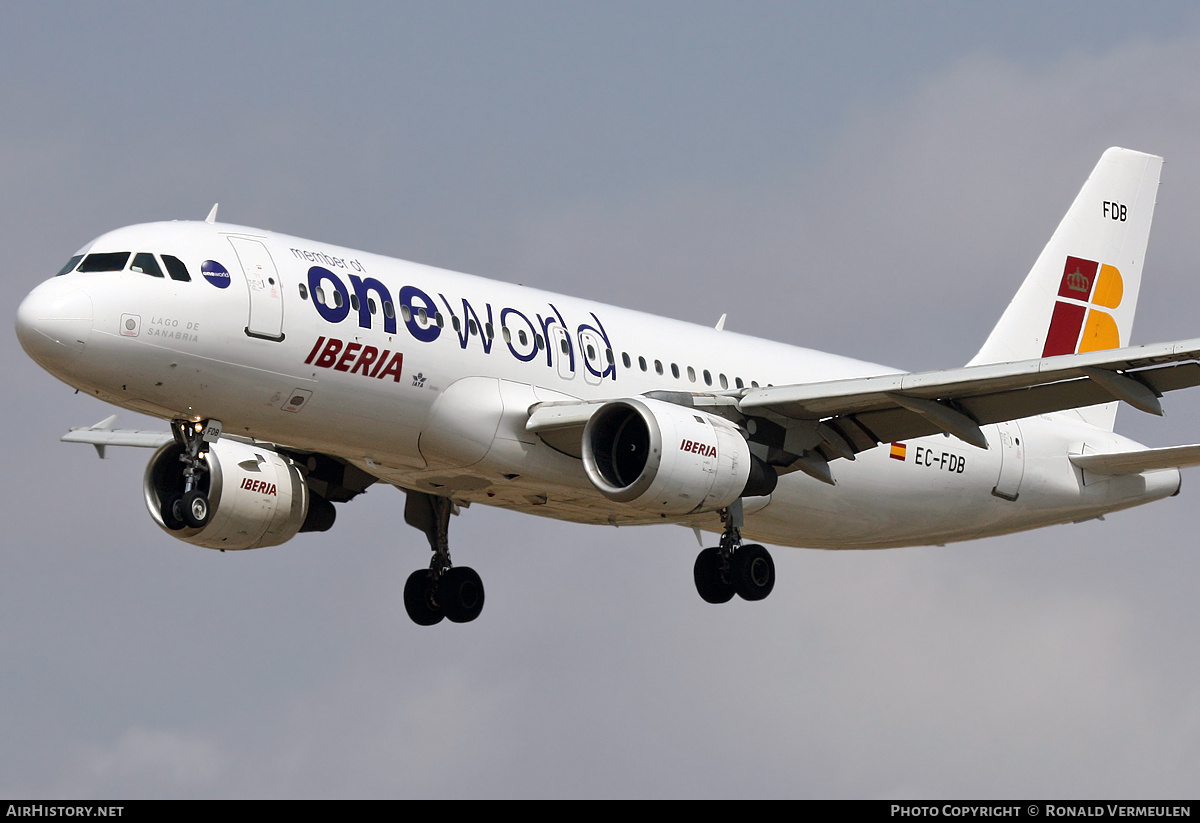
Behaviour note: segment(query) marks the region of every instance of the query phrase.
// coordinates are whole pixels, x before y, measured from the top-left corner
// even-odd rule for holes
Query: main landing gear
[[[426,533],[433,555],[428,570],[420,569],[410,575],[404,587],[404,602],[407,613],[414,623],[424,626],[437,624],[444,618],[457,623],[471,622],[480,615],[484,602],[484,589],[480,576],[472,568],[452,566],[448,548],[448,526],[454,503],[449,498],[418,492],[406,491],[405,522]]]
[[[217,441],[223,428],[220,421],[210,419],[199,422],[176,420],[172,422],[172,429],[175,439],[183,449],[178,459],[184,466],[181,474],[183,481],[181,491],[164,496],[161,511],[164,524],[170,529],[201,528],[208,523],[211,513],[209,500],[204,490],[208,486],[204,479],[209,469],[204,461],[206,444]]]
[[[741,498],[720,512],[724,529],[719,545],[700,551],[694,566],[694,581],[699,594],[707,603],[726,603],[736,594],[748,601],[762,600],[771,593],[775,580],[775,570],[771,555],[763,546],[756,544],[741,545],[740,527],[744,524]]]

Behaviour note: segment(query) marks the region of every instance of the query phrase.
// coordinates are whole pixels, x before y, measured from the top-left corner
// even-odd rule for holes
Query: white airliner
[[[379,480],[406,491],[405,520],[426,534],[433,553],[429,568],[413,572],[403,591],[408,614],[418,624],[472,621],[483,609],[484,587],[474,570],[450,563],[448,517],[461,506],[476,502],[576,522],[618,525],[672,523],[721,534],[718,545],[701,551],[693,567],[697,590],[708,602],[766,598],[775,583],[774,563],[766,549],[743,538],[796,547],[859,549],[947,543],[1090,518],[1178,493],[1180,467],[1200,463],[1200,444],[1151,450],[1112,432],[1118,400],[1158,415],[1163,392],[1200,384],[1200,339],[1128,348],[1162,159],[1114,147],[1104,155],[978,354],[964,368],[915,374],[728,332],[709,328],[251,228],[214,222],[163,222],[118,229],[84,246],[55,277],[34,288],[18,309],[17,332],[27,353],[60,380],[113,404],[171,421],[171,433],[115,430],[113,418],[62,437],[79,443],[157,447],[144,477],[144,497],[152,518],[171,535],[192,544],[224,550],[265,547],[332,526],[335,508]]]

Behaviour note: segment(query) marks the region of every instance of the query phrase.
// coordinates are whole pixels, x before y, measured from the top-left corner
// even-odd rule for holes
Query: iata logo
[[[716,457],[717,451],[715,446],[684,439],[681,443],[680,450],[686,452],[698,454],[705,457]]]
[[[216,261],[210,260],[205,260],[201,266],[201,270],[204,277],[208,282],[218,288],[224,289],[230,286],[231,280],[230,275],[223,265]]]
[[[247,491],[273,496],[277,496],[277,489],[276,484],[254,479],[248,477],[243,479],[240,488]]]
[[[1119,307],[1123,297],[1123,280],[1117,267],[1068,255],[1044,346],[1042,357],[1112,349],[1121,346],[1119,329],[1111,311]]]

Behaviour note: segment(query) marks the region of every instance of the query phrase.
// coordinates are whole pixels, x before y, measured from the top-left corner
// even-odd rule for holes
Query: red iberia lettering
[[[341,351],[343,344],[341,340],[330,338],[325,347],[315,362],[316,367],[328,368],[332,366],[336,360],[337,354]]]
[[[699,454],[705,457],[716,457],[717,451],[715,446],[684,439],[681,444],[680,450],[691,453]]]
[[[319,367],[376,379],[392,378],[394,382],[399,383],[402,375],[403,354],[386,349],[381,352],[376,347],[322,336],[315,343],[304,362]]]
[[[313,360],[322,344],[327,339],[323,336],[320,336],[317,340],[304,363],[309,365]]]
[[[244,490],[273,496],[277,496],[277,488],[276,484],[271,483],[247,477],[242,480],[241,487]]]

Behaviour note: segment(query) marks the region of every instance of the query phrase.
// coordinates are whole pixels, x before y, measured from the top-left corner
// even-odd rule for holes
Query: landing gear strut
[[[744,522],[741,498],[720,512],[724,529],[719,545],[700,551],[694,566],[694,579],[697,590],[702,599],[710,603],[726,603],[736,594],[748,601],[762,600],[770,594],[776,581],[773,561],[768,551],[759,544],[742,544],[740,530]]]
[[[444,618],[457,623],[471,622],[480,615],[484,602],[484,589],[480,576],[471,567],[452,567],[448,546],[448,524],[454,506],[449,498],[408,490],[405,508],[405,522],[423,531],[428,538],[433,555],[428,570],[420,569],[410,575],[404,588],[404,604],[409,617],[418,625],[435,625]]]
[[[165,496],[162,505],[161,514],[165,525],[172,530],[187,528],[201,528],[208,523],[211,513],[208,497],[201,488],[201,478],[209,469],[204,461],[206,444],[214,442],[219,438],[222,431],[222,422],[209,419],[201,422],[178,420],[172,421],[172,433],[183,450],[178,459],[185,465],[182,472],[183,487],[180,492]]]

